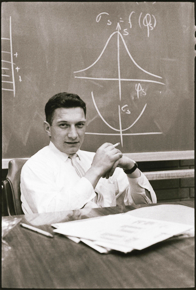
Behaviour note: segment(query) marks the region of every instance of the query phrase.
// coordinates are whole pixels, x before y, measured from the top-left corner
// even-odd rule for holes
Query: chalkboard
[[[24,157],[29,157],[48,143],[48,139],[43,129],[44,113],[44,107],[47,100],[55,94],[64,91],[76,93],[87,103],[87,115],[88,125],[83,150],[95,151],[103,142],[121,142],[119,147],[124,153],[135,152],[148,152],[193,150],[194,146],[194,17],[194,4],[190,2],[3,2],[2,7],[2,23],[1,39],[2,61],[2,124],[3,158]]]

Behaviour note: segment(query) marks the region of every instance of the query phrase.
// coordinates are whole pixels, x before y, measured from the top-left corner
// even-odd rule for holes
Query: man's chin
[[[71,145],[66,147],[64,152],[68,154],[68,155],[72,155],[76,153],[79,149],[81,147],[79,147],[77,143],[77,145],[75,144],[76,145]]]
[[[69,150],[69,152],[65,152],[69,155],[74,155],[78,150],[79,149],[75,150]]]

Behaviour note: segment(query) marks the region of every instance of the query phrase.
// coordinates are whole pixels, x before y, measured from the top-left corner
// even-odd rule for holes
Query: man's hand
[[[124,155],[123,155],[121,159],[119,160],[118,167],[122,167],[121,168],[126,170],[127,169],[131,169],[134,165],[134,161],[128,157]]]
[[[114,171],[115,171],[116,167],[119,167],[125,170],[131,169],[135,164],[134,160],[133,160],[126,156],[122,154],[122,157],[115,162],[112,167],[105,175],[106,178],[108,178],[113,175]],[[135,178],[135,177],[139,177],[140,175],[140,171],[139,169],[135,169],[137,170],[133,172],[130,177]]]
[[[121,151],[119,149],[115,148],[113,144],[109,143],[105,143],[99,147],[94,157],[91,167],[95,169],[93,170],[96,170],[98,176],[101,177],[105,177],[105,175],[114,165],[116,163],[120,160],[123,155]]]

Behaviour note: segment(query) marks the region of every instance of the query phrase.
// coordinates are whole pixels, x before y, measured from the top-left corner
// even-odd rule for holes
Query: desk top
[[[113,251],[108,254],[101,254],[82,243],[77,244],[61,235],[55,234],[52,239],[31,231],[21,228],[18,223],[5,237],[4,239],[11,248],[2,264],[2,287],[9,288],[107,288],[173,288],[194,287],[194,238],[176,239],[168,240],[154,245],[141,251],[136,251],[126,254]],[[53,229],[51,223],[63,222],[73,220],[125,212],[135,209],[131,206],[118,207],[95,209],[85,209],[63,212],[26,215],[16,216],[22,218],[21,222],[30,224],[52,233]]]

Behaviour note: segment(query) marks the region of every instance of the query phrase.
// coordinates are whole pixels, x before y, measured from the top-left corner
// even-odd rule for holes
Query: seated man
[[[137,168],[137,164],[131,159],[126,156],[111,143],[105,143],[99,147],[96,153],[79,150],[82,144],[84,139],[86,127],[86,105],[78,95],[66,93],[59,93],[50,98],[45,107],[46,122],[44,122],[45,130],[49,137],[50,141],[49,145],[41,149],[26,162],[21,171],[21,194],[22,208],[25,213],[36,213],[60,211],[80,209],[84,207],[98,207],[115,206],[118,204],[132,205],[140,203],[157,203],[156,195],[145,175]]]

